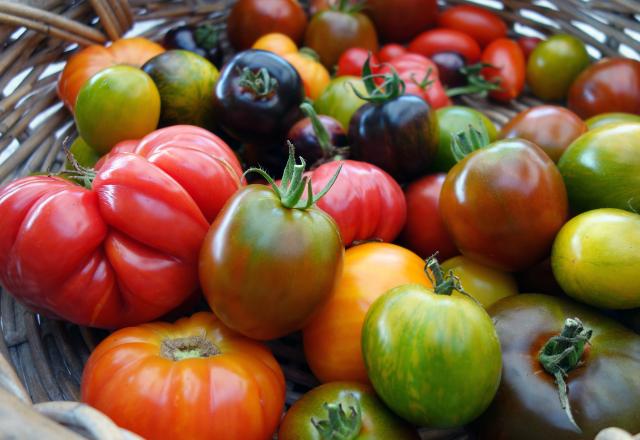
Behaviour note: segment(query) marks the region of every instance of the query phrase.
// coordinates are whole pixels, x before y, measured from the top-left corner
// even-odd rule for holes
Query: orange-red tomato
[[[513,40],[505,38],[496,39],[486,47],[483,52],[481,61],[492,66],[482,69],[482,75],[489,81],[494,81],[498,80],[502,89],[490,91],[490,96],[494,99],[505,102],[517,98],[524,88],[526,67],[524,55],[518,43]]]
[[[506,37],[508,29],[506,23],[497,15],[487,9],[473,5],[459,5],[447,9],[440,14],[438,18],[438,26],[445,28],[456,29],[469,35],[475,39],[483,48],[495,40]]]
[[[136,37],[118,40],[107,47],[98,45],[90,46],[73,55],[67,62],[59,78],[57,88],[58,96],[73,113],[78,93],[87,80],[100,71],[108,67],[121,64],[140,67],[147,61],[165,50],[162,46],[145,38]]]
[[[151,440],[156,439],[270,439],[278,426],[283,408],[285,395],[285,381],[280,366],[265,345],[247,338],[227,328],[211,313],[201,312],[172,324],[158,322],[123,329],[112,334],[99,344],[88,360],[83,374],[81,386],[82,400],[106,414],[120,426]]]
[[[298,51],[298,48],[295,42],[287,35],[280,33],[274,32],[262,36],[253,44],[252,48],[269,51],[278,55],[283,56],[290,53],[294,53]]]
[[[405,284],[416,283],[430,287],[431,284],[424,271],[425,262],[414,253],[397,245],[384,243],[366,243],[348,249],[345,253],[343,271],[331,298],[313,317],[309,324],[303,329],[304,351],[309,366],[318,379],[323,382],[346,380],[369,382],[361,352],[361,330],[368,308],[375,300],[389,289]]]

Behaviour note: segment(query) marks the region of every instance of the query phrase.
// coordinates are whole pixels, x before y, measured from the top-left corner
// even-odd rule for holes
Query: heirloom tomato
[[[321,115],[331,116],[340,122],[345,130],[349,128],[350,121],[353,115],[366,101],[362,99],[353,91],[356,90],[361,94],[366,93],[366,88],[363,82],[360,78],[352,76],[344,76],[333,79],[318,99],[314,103],[315,110]]]
[[[589,131],[572,143],[560,159],[558,165],[566,186],[571,207],[575,210],[580,211],[606,207],[624,209],[636,212],[640,211],[640,123],[627,123],[611,124]]]
[[[468,155],[450,170],[442,188],[440,207],[442,218],[459,250],[462,254],[488,266],[507,271],[523,270],[544,259],[548,254],[556,234],[567,219],[568,207],[566,190],[559,172],[552,160],[538,147],[526,140],[514,139],[498,141]]]
[[[407,218],[401,236],[401,242],[408,248],[415,252],[423,258],[427,258],[437,252],[440,258],[449,258],[459,253],[440,216],[439,204],[441,189],[446,176],[445,172],[422,177],[408,185],[405,191],[407,210]]]
[[[433,27],[436,23],[438,11],[436,0],[367,0],[365,12],[372,18],[381,38],[385,41],[396,42],[404,42],[409,40],[421,32],[429,28]]]
[[[370,440],[419,440],[417,430],[388,410],[375,394],[371,387],[357,382],[334,382],[318,386],[306,394],[289,409],[283,420],[278,433],[278,440],[312,440],[335,439]]]
[[[381,47],[377,54],[377,59],[381,62],[388,62],[397,57],[406,53],[407,53],[407,49],[402,45],[390,43],[385,45]],[[361,75],[361,71],[358,75],[359,76]],[[374,57],[374,62],[376,60]]]
[[[586,120],[585,123],[589,130],[602,127],[602,126],[614,123],[625,122],[640,122],[640,115],[638,115],[627,113],[614,112],[610,113],[605,113],[594,116]]]
[[[271,52],[281,56],[291,53],[297,52],[298,48],[295,42],[291,38],[284,34],[276,32],[266,34],[261,37],[252,45],[252,49],[262,50]]]
[[[389,290],[372,304],[367,313],[362,330],[362,343],[363,357],[370,380],[381,399],[397,414],[416,425],[437,428],[460,427],[478,417],[490,404],[500,383],[501,368],[500,345],[490,317],[482,307],[471,298],[458,292],[461,288],[458,282],[448,274],[444,276],[435,259],[430,258],[427,264],[435,282],[433,288],[415,284],[404,285]]]
[[[506,37],[508,28],[505,22],[496,14],[487,9],[473,5],[458,5],[446,9],[438,16],[438,26],[442,28],[454,29],[469,35],[483,48],[495,40]]]
[[[599,431],[610,426],[616,426],[634,432],[640,431],[640,419],[637,414],[640,395],[640,337],[621,325],[591,309],[562,298],[537,294],[525,294],[506,298],[493,305],[490,310],[501,343],[503,364],[503,372],[500,387],[492,404],[482,417],[476,429],[481,439],[508,439],[536,440],[541,438],[574,440],[594,438]],[[559,390],[567,391],[563,395],[568,398],[564,405]]]
[[[526,60],[528,61],[529,58],[534,49],[543,41],[545,41],[540,38],[536,37],[521,37],[516,40],[522,50]]]
[[[222,68],[224,53],[222,47],[222,40],[218,29],[212,23],[205,23],[200,25],[182,25],[173,28],[166,32],[163,38],[163,46],[168,49],[187,50],[203,57],[215,65],[217,69]]]
[[[135,324],[157,318],[180,304],[197,289],[197,258],[209,224],[222,205],[241,184],[241,169],[231,150],[213,134],[199,128],[178,126],[154,132],[139,143],[124,142],[99,162],[90,190],[60,178],[44,176],[22,178],[4,187],[0,192],[0,278],[6,289],[22,302],[39,311],[82,325],[111,328]],[[181,131],[188,132],[191,142],[180,141]]]
[[[371,57],[372,69],[375,69],[380,63],[375,55],[372,55],[370,51],[366,49],[354,47],[343,52],[338,61],[336,76],[348,76],[346,75],[361,77],[362,73],[363,67],[368,58]]]
[[[490,43],[483,51],[481,61],[489,66],[483,68],[481,74],[487,81],[492,82],[497,81],[500,89],[490,91],[489,96],[499,101],[507,102],[516,98],[521,94],[525,84],[525,72],[526,66],[524,56],[522,51],[518,44],[513,40],[506,38],[499,38]]]
[[[461,55],[467,64],[473,64],[479,61],[481,56],[481,51],[480,47],[476,41],[464,32],[452,29],[434,29],[425,32],[419,35],[409,44],[408,49],[410,52],[420,54],[426,57],[430,57],[437,53],[448,52],[453,52]]]
[[[261,343],[251,340],[227,328],[211,313],[199,312],[191,317],[178,320],[175,324],[156,322],[120,330],[109,336],[96,347],[84,369],[81,386],[82,400],[105,414],[121,427],[143,436],[147,439],[185,438],[194,440],[220,438],[268,440],[272,438],[280,420],[285,398],[285,381],[281,368],[267,347]]]
[[[341,272],[344,250],[337,226],[330,216],[313,205],[330,187],[337,177],[337,173],[324,190],[314,196],[309,188],[306,201],[301,199],[305,189],[312,187],[308,177],[303,177],[304,159],[300,165],[295,163],[293,146],[292,145],[280,187],[262,169],[250,169],[261,174],[270,184],[271,188],[264,185],[249,185],[232,197],[210,228],[202,246],[200,257],[200,280],[204,295],[215,314],[229,327],[249,337],[262,340],[277,338],[302,328],[317,308],[327,301]]]
[[[571,219],[560,231],[555,240],[551,257],[551,262],[555,277],[565,293],[577,300],[594,306],[611,309],[627,309],[640,307],[640,231],[640,215],[619,209],[604,208],[585,212]]]
[[[425,261],[412,252],[394,244],[372,242],[358,245],[348,249],[345,253],[343,272],[328,302],[314,314],[313,318],[303,330],[304,351],[306,359],[314,375],[322,382],[341,380],[368,382],[368,376],[362,359],[361,338],[362,326],[369,306],[380,296],[388,290],[401,285],[414,283],[431,287],[431,283],[424,273]]]
[[[117,65],[124,65],[140,67],[147,61],[165,50],[162,46],[145,38],[137,37],[119,39],[107,47],[96,45],[85,48],[73,55],[67,62],[58,80],[57,89],[58,95],[72,113],[75,107],[77,96],[83,85],[94,75],[105,68]]]

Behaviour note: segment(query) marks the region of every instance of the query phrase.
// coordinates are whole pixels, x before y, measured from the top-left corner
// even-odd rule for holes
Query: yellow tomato
[[[286,35],[279,33],[270,33],[265,35],[264,35],[257,40],[252,47],[254,49],[269,51],[281,56],[291,53],[296,53],[298,50],[296,43]]]
[[[317,61],[317,59],[303,48],[300,52],[285,54],[283,58],[295,67],[302,79],[307,97],[313,100],[317,99],[327,87],[331,79],[329,73],[325,67]]]

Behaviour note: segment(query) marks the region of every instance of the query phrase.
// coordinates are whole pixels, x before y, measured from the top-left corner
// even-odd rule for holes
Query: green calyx
[[[484,126],[484,124],[480,124],[479,129],[470,124],[467,131],[461,131],[453,135],[451,139],[451,149],[454,159],[458,162],[474,151],[485,147],[491,143],[488,132]]]
[[[342,165],[339,166],[335,173],[325,187],[316,195],[313,194],[310,177],[303,176],[305,169],[306,163],[302,157],[300,157],[300,164],[296,164],[295,153],[295,149],[292,143],[288,141],[289,149],[289,156],[284,171],[280,186],[263,170],[259,168],[250,168],[243,174],[245,175],[251,172],[255,172],[261,175],[270,185],[284,207],[292,209],[307,209],[314,205],[319,200],[329,191],[335,182],[341,170]],[[302,199],[306,187],[307,191],[307,199]]]
[[[96,176],[96,172],[94,169],[85,167],[79,164],[75,157],[69,148],[65,145],[64,149],[67,160],[73,169],[64,169],[56,173],[49,173],[48,176],[59,176],[71,179],[86,188],[91,189],[94,180]]]
[[[308,47],[303,47],[298,50],[300,54],[317,62],[319,61],[319,57],[318,53],[314,50]]]
[[[218,32],[213,24],[209,23],[205,23],[196,27],[193,33],[195,42],[197,46],[207,51],[213,49],[217,45],[219,41],[219,37]]]
[[[568,396],[568,388],[565,380],[569,372],[581,365],[581,359],[585,349],[592,335],[592,330],[586,329],[580,319],[576,318],[567,318],[559,335],[554,336],[549,339],[542,348],[538,356],[538,360],[546,372],[553,376],[558,387],[559,398],[562,406],[572,424],[581,432],[580,428],[573,417]]]
[[[451,97],[470,94],[479,94],[484,97],[489,91],[496,90],[501,90],[500,82],[487,81],[481,74],[481,69],[489,67],[495,67],[490,64],[484,63],[478,63],[473,65],[464,67],[460,69],[460,72],[466,76],[468,85],[449,89],[446,92],[447,96]]]
[[[365,1],[359,1],[354,3],[347,0],[339,0],[338,2],[334,2],[332,6],[331,5],[331,10],[338,12],[345,13],[350,13],[348,14],[360,12],[364,7]]]
[[[355,440],[358,436],[362,428],[362,421],[361,408],[359,402],[354,399],[354,404],[349,406],[348,413],[344,411],[342,404],[324,403],[324,407],[327,411],[329,418],[318,421],[312,418],[311,421],[313,425],[317,430],[322,440]]]
[[[333,160],[343,160],[347,155],[350,148],[346,147],[338,148],[332,144],[327,130],[320,120],[313,106],[306,102],[304,102],[299,106],[304,115],[310,119],[314,133],[322,150],[323,158],[318,162],[323,163]],[[318,165],[317,163],[313,165]]]
[[[432,283],[434,293],[438,295],[452,295],[453,291],[456,291],[472,299],[476,304],[481,305],[473,296],[464,291],[459,278],[454,274],[453,270],[449,270],[445,275],[436,257],[437,253],[427,259],[425,267],[425,274]]]
[[[361,99],[373,103],[381,104],[403,95],[405,91],[405,83],[399,76],[396,70],[391,65],[391,72],[386,74],[373,74],[370,65],[371,54],[370,53],[363,67],[362,72],[362,77],[367,93],[366,95],[360,92],[350,83],[349,83],[355,94]],[[379,87],[375,82],[375,78],[383,78],[383,82]]]
[[[245,67],[238,72],[240,77],[238,83],[240,87],[251,92],[255,96],[259,98],[268,98],[274,94],[278,86],[278,81],[270,75],[267,69],[263,67],[256,71],[251,70],[249,67]]]

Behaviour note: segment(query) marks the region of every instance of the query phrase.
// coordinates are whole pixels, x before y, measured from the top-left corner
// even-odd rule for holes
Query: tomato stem
[[[348,155],[349,147],[338,148],[331,143],[330,135],[325,127],[320,120],[314,108],[308,102],[303,102],[300,106],[301,111],[310,119],[314,133],[322,150],[322,157],[314,166],[334,160],[342,160]]]
[[[239,71],[240,78],[238,83],[240,87],[251,92],[256,98],[268,98],[274,94],[278,86],[278,81],[270,75],[267,69],[263,67],[256,72],[252,71],[249,67],[245,67]]]
[[[487,92],[494,90],[502,90],[499,80],[495,82],[487,81],[481,74],[481,69],[489,67],[496,68],[490,64],[484,63],[478,63],[473,65],[461,68],[460,72],[467,77],[467,85],[455,88],[447,89],[446,94],[451,97],[468,94],[479,94],[482,96],[486,96]]]
[[[218,43],[219,38],[218,33],[215,27],[212,23],[206,23],[196,27],[193,34],[196,45],[201,48],[207,51],[213,49]]]
[[[169,339],[164,339],[161,344],[161,356],[172,361],[179,361],[187,359],[200,358],[206,358],[214,356],[221,353],[218,347],[216,346],[203,335],[197,335],[188,337]]]
[[[427,259],[425,267],[425,274],[432,283],[434,293],[440,295],[451,295],[454,290],[470,298],[477,304],[481,306],[480,302],[464,290],[459,279],[451,269],[445,275],[436,257],[437,253]]]
[[[339,0],[336,5],[335,1],[331,9],[334,11],[345,13],[354,13],[358,12],[364,8],[364,1],[360,1],[353,3],[348,0]]]
[[[573,417],[568,396],[568,389],[566,381],[569,372],[581,365],[581,359],[588,343],[592,335],[592,330],[586,329],[580,319],[576,318],[567,318],[559,335],[551,337],[544,345],[539,354],[538,359],[545,371],[553,376],[558,388],[559,397],[561,405],[572,424],[581,432],[580,428]]]
[[[367,94],[363,94],[355,88],[353,84],[349,83],[353,91],[360,99],[376,104],[381,104],[396,98],[400,96],[404,95],[406,86],[404,82],[399,76],[394,67],[390,65],[390,72],[385,74],[373,74],[371,68],[371,52],[368,57],[363,66],[362,71],[362,79],[366,88]],[[375,78],[383,78],[383,82],[379,87],[375,82]]]
[[[67,159],[73,168],[72,170],[62,170],[56,173],[49,173],[49,176],[65,176],[70,178],[77,182],[87,189],[91,189],[94,180],[96,176],[96,171],[90,168],[87,168],[79,164],[75,157],[69,148],[65,145],[64,150]]]
[[[468,127],[467,131],[461,131],[453,135],[451,139],[451,150],[455,160],[458,162],[474,151],[485,147],[491,143],[485,126],[481,124],[479,129],[470,124]]]
[[[349,406],[349,415],[344,411],[342,404],[328,403],[325,402],[323,406],[327,411],[329,417],[325,420],[316,421],[312,417],[311,422],[318,432],[322,440],[353,440],[357,438],[362,428],[362,423],[361,408],[358,401],[354,399],[354,404]]]

